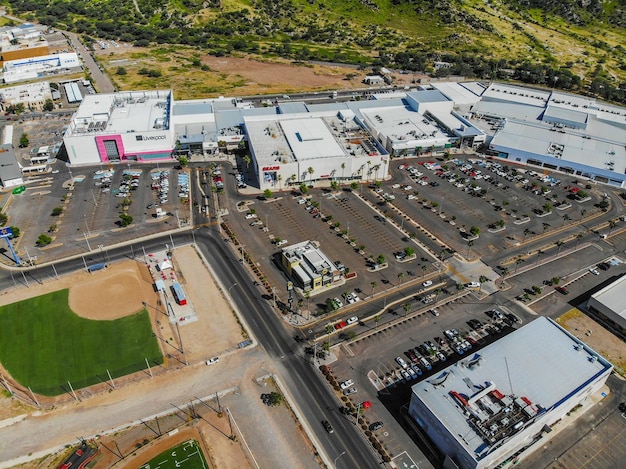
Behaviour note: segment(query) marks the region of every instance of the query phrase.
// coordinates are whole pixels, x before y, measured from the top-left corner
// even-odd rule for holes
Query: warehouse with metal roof
[[[613,368],[612,364],[550,319],[540,316],[532,322],[431,377],[413,386],[409,414],[446,458],[443,466],[467,469],[495,467],[508,462],[516,463],[541,443],[545,433],[571,410],[602,388]]]

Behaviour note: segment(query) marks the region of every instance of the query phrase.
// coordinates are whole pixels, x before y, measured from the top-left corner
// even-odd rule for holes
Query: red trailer
[[[180,305],[186,305],[187,301],[184,293],[182,288],[179,283],[174,283],[171,287],[172,292],[175,298],[177,303]]]

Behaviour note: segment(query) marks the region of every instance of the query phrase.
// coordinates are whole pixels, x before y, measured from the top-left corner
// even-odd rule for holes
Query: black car
[[[598,268],[604,271],[607,271],[611,266],[612,265],[606,262],[604,262],[597,265]]]
[[[330,434],[334,433],[334,430],[332,426],[327,420],[324,420],[321,422],[327,432]]]
[[[626,412],[626,402],[621,402],[623,403],[620,403],[618,407],[621,413],[622,412]]]
[[[436,181],[434,181],[429,184],[433,187],[438,187],[439,185],[440,184]]]
[[[379,421],[378,421],[371,424],[370,423],[369,430],[372,431],[376,431],[380,429],[384,426],[383,422]]]

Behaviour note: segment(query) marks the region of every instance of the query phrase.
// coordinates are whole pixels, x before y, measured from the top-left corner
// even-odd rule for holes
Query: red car
[[[555,286],[556,291],[564,295],[567,295],[569,292],[566,288],[561,286],[557,286],[556,288]]]
[[[368,408],[372,407],[372,403],[369,401],[364,401],[359,405],[364,409],[370,409]]]
[[[339,330],[347,326],[347,323],[344,321],[342,321],[334,325],[335,329]]]

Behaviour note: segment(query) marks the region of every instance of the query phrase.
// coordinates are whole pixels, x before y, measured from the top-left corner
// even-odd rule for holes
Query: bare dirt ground
[[[158,298],[153,286],[152,280],[145,266],[135,261],[126,261],[112,265],[105,270],[93,272],[90,276],[90,280],[76,283],[69,288],[69,306],[79,316],[95,320],[110,320],[120,318],[140,311],[143,307],[142,301],[154,304]]]
[[[225,300],[223,292],[200,259],[196,250],[191,246],[184,246],[173,251],[172,259],[178,280],[185,291],[198,317],[198,321],[180,325],[178,329],[180,333],[187,360],[191,363],[236,350],[237,344],[246,338],[229,303]],[[162,317],[154,316],[154,327],[169,331],[175,337],[173,327]]]
[[[153,50],[128,46],[95,51],[94,54],[120,90],[145,89],[145,77],[137,73],[142,68],[158,69],[163,74],[158,86],[175,90],[176,99],[202,98],[220,96],[250,96],[268,94],[284,95],[297,92],[368,88],[362,82],[369,71],[347,66],[305,63],[296,63],[283,59],[275,58],[262,60],[251,57],[218,57],[199,54],[198,50],[179,47],[171,50]],[[396,74],[394,83],[401,86],[409,84],[417,76]],[[191,66],[191,59],[197,57],[207,70]],[[125,74],[120,76],[117,72],[121,66],[125,70]]]
[[[558,323],[572,334],[588,345],[614,364],[620,373],[624,374],[624,370],[626,370],[626,343],[606,329],[600,324],[579,310],[574,308],[563,315],[556,320]]]

